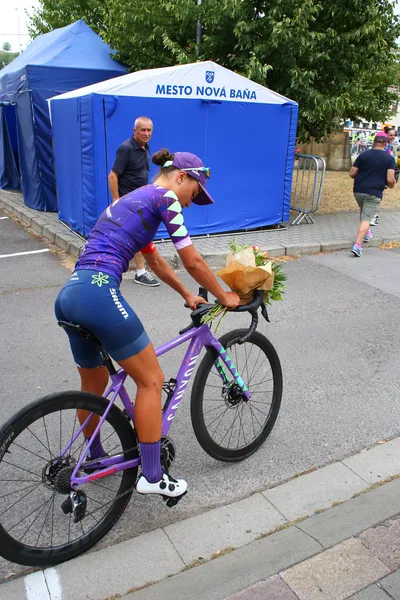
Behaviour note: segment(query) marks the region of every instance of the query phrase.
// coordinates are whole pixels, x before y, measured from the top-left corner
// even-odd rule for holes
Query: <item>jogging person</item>
[[[196,155],[184,152],[171,153],[165,148],[153,155],[153,163],[162,167],[154,183],[140,188],[117,200],[102,213],[90,234],[72,276],[60,292],[55,304],[55,312],[58,320],[68,320],[86,327],[97,336],[111,356],[135,381],[137,388],[135,408],[135,426],[139,441],[142,464],[142,471],[137,483],[137,492],[144,494],[160,494],[176,498],[186,492],[187,484],[183,479],[176,480],[162,471],[160,457],[161,423],[162,419],[161,394],[164,378],[153,347],[138,317],[119,291],[122,274],[128,270],[129,262],[139,250],[143,252],[150,267],[158,277],[182,296],[191,310],[205,301],[189,291],[156,249],[153,240],[160,223],[164,223],[186,270],[197,282],[215,296],[225,307],[234,308],[239,305],[239,295],[223,290],[205,261],[195,250],[184,223],[182,208],[190,206],[192,202],[199,205],[212,204],[213,200],[204,187],[210,172]],[[101,357],[95,344],[68,330],[70,345],[81,379],[81,390],[102,395],[108,382],[108,371],[101,366]],[[96,459],[106,454],[98,435],[90,449],[90,459]],[[100,419],[93,416],[84,430],[85,437],[90,439]],[[89,413],[78,410],[79,422],[83,424]]]
[[[348,175],[354,179],[354,192],[355,198],[360,208],[360,224],[355,242],[351,250],[354,255],[358,257],[362,257],[362,242],[368,242],[373,236],[369,229],[371,220],[378,212],[379,205],[382,199],[383,191],[386,186],[392,188],[395,186],[395,160],[393,156],[385,151],[387,140],[387,135],[383,132],[378,132],[374,139],[374,148],[363,153],[358,156]]]

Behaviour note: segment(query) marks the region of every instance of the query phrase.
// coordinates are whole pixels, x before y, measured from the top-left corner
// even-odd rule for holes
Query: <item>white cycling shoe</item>
[[[141,474],[137,482],[136,487],[137,492],[141,494],[157,494],[162,495],[165,499],[172,498],[181,498],[187,491],[187,483],[185,480],[181,479],[176,480],[166,473],[163,473],[163,477],[160,481],[153,483],[149,482],[143,474]]]

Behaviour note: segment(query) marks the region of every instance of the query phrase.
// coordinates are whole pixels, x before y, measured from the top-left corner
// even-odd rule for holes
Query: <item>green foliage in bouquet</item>
[[[270,306],[273,301],[279,301],[283,300],[283,295],[285,288],[286,277],[281,264],[273,261],[268,257],[268,253],[263,251],[256,245],[252,246],[254,254],[256,266],[265,266],[270,260],[274,277],[274,281],[272,289],[268,291],[265,291],[265,304]],[[211,324],[216,318],[220,317],[215,329],[216,333],[227,311],[227,309],[217,302],[214,307],[209,310],[202,318],[201,322],[204,324]],[[235,238],[228,245],[233,255],[234,255],[250,247],[252,247],[248,244],[239,244]]]

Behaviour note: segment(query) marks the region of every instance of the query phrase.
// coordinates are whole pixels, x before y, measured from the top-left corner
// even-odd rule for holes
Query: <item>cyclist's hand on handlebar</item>
[[[205,303],[207,303],[205,299],[200,296],[198,296],[190,293],[185,296],[185,306],[189,307],[190,309],[194,311],[197,307],[199,305]]]
[[[240,297],[234,292],[226,292],[223,297],[219,299],[221,304],[226,307],[229,308],[233,309],[238,307],[240,302]]]

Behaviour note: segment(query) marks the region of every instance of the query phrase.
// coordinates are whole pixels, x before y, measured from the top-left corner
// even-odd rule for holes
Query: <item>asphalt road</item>
[[[284,390],[281,412],[272,434],[257,453],[243,463],[231,465],[216,462],[203,452],[195,438],[189,422],[189,389],[171,429],[178,453],[172,473],[187,478],[190,492],[177,507],[168,510],[160,500],[134,496],[122,519],[102,543],[107,545],[191,516],[215,506],[237,501],[260,489],[264,489],[299,473],[344,457],[377,441],[398,435],[400,431],[399,335],[400,285],[399,250],[369,249],[360,260],[345,252],[307,257],[284,264],[288,283],[284,302],[276,304],[270,311],[271,324],[261,323],[260,330],[270,338],[279,353],[284,375]],[[79,383],[65,333],[57,326],[53,313],[54,298],[69,274],[58,255],[49,252],[0,258],[0,349],[2,376],[0,395],[0,421],[4,422],[19,408],[47,393],[77,388]],[[146,289],[129,280],[123,281],[122,290],[129,303],[135,306],[155,346],[173,337],[189,320],[180,297],[164,285],[154,289]],[[0,256],[46,248],[45,244],[32,237],[10,219],[2,219],[0,223]],[[161,364],[168,378],[175,375],[182,358],[182,350],[178,349],[162,359]],[[225,319],[221,332],[247,324],[248,315],[231,315]],[[20,568],[0,559],[0,579],[21,572]],[[185,283],[190,286],[190,278],[182,273]]]

